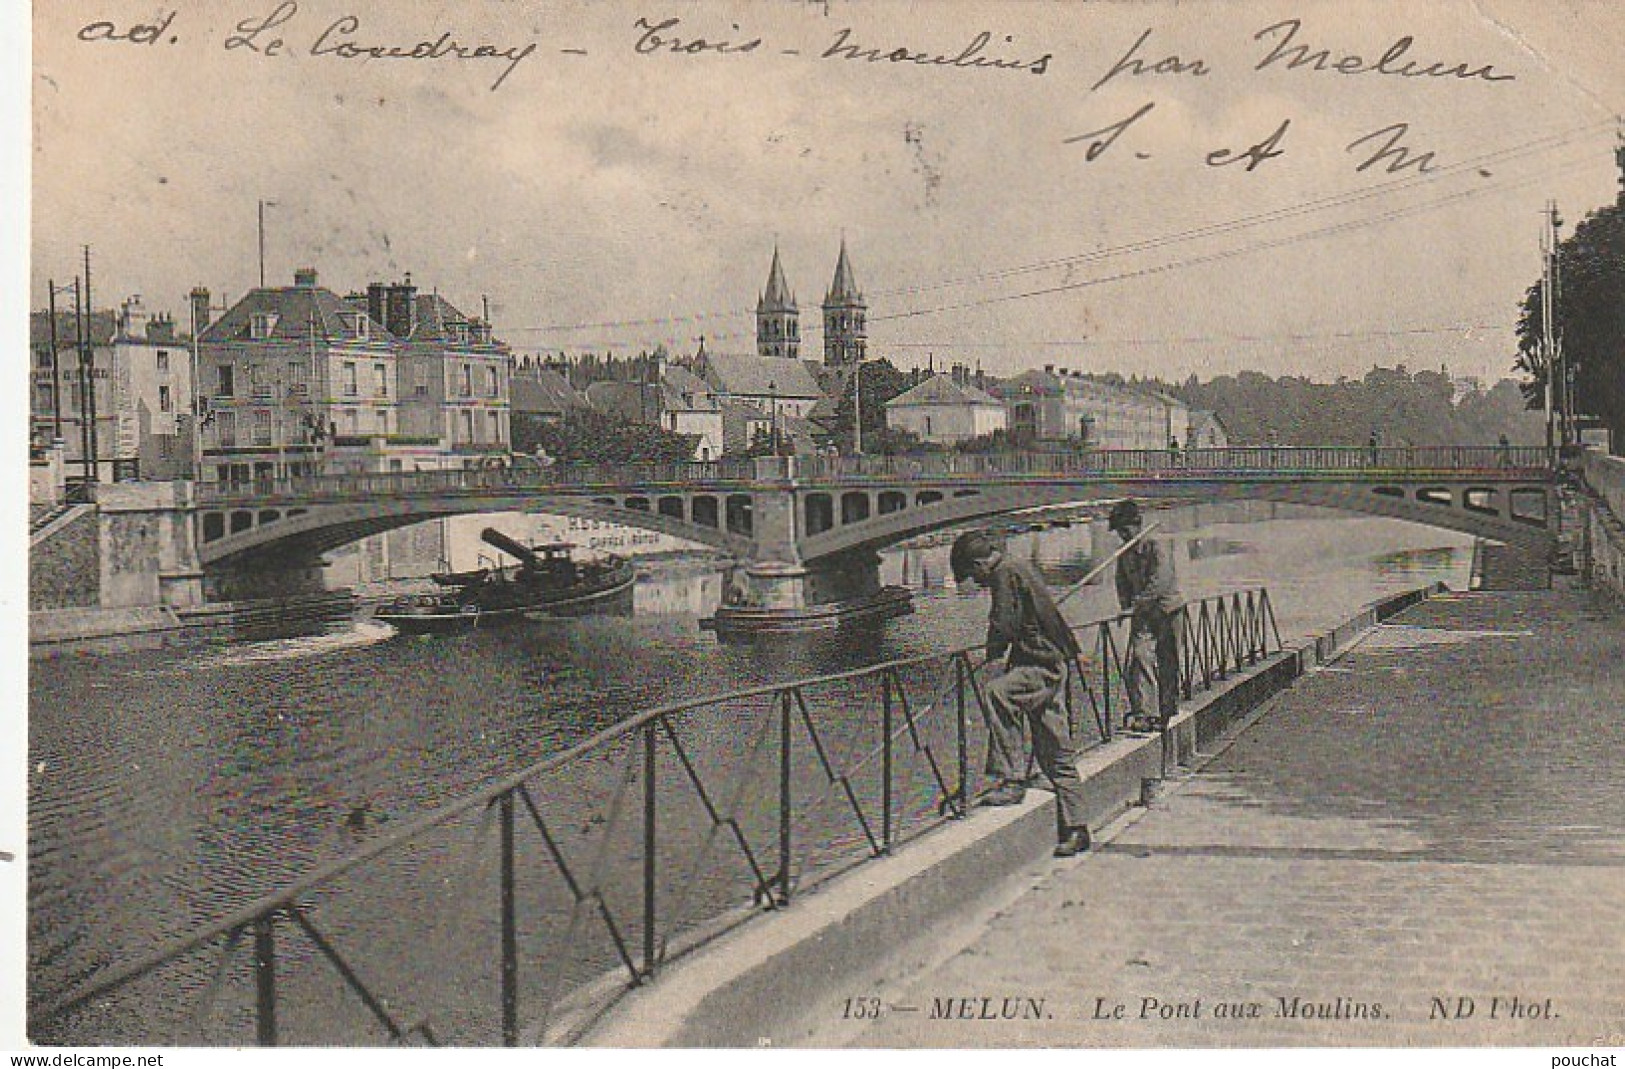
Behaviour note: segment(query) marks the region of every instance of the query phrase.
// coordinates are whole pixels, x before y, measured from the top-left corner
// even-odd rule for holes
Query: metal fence
[[[1245,448],[1202,450],[1092,450],[979,454],[933,453],[892,456],[799,456],[748,458],[668,464],[536,464],[434,471],[341,474],[200,484],[197,498],[202,505],[256,502],[275,497],[326,499],[462,492],[484,493],[552,487],[563,489],[678,486],[687,487],[780,480],[921,479],[972,477],[1003,478],[1047,478],[1292,479],[1480,474],[1507,477],[1546,477],[1553,469],[1556,453],[1543,447],[1487,447]]]
[[[674,956],[761,912],[787,908],[809,886],[967,812],[974,802],[972,754],[983,742],[985,705],[980,650],[965,648],[650,709],[443,809],[427,814],[184,938],[63,994],[34,1002],[29,1021],[35,1042],[187,1045],[259,1043],[486,1045],[568,1041],[574,1029],[627,989],[650,982]],[[1257,587],[1193,601],[1183,610],[1180,687],[1186,698],[1261,661],[1281,646],[1268,593]],[[1123,679],[1130,621],[1119,615],[1076,626],[1082,652],[1069,667],[1062,695],[1078,734],[1107,742],[1128,704]]]

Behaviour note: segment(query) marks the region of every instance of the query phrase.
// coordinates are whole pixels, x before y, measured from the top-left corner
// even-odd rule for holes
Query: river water
[[[722,645],[697,625],[719,602],[722,578],[712,568],[659,566],[639,576],[633,616],[552,621],[450,637],[406,638],[365,620],[302,638],[117,653],[77,653],[33,662],[29,682],[29,1001],[36,1006],[135,956],[203,926],[318,865],[355,850],[359,834],[443,805],[650,706],[778,680],[820,674],[979,642],[987,601],[947,584],[946,545],[886,553],[882,577],[915,589],[916,614],[889,623],[879,637],[801,641],[770,646]],[[1398,522],[1300,510],[1254,510],[1291,518],[1234,523],[1235,510],[1196,509],[1168,515],[1186,595],[1193,597],[1248,586],[1267,586],[1285,642],[1333,625],[1381,594],[1440,581],[1466,588],[1472,547],[1461,536]],[[1011,535],[1010,551],[1037,560],[1058,590],[1088,570],[1091,546],[1086,525]],[[1084,589],[1065,606],[1072,620],[1098,619],[1116,611],[1108,583]]]

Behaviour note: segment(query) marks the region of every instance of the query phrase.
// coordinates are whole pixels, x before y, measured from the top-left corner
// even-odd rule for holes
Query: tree
[[[1563,358],[1573,372],[1573,406],[1576,413],[1594,416],[1609,428],[1615,453],[1625,446],[1625,206],[1617,203],[1591,213],[1578,226],[1573,235],[1557,244],[1558,283],[1555,289],[1554,330],[1560,335]],[[1524,375],[1522,386],[1528,408],[1543,408],[1548,372],[1541,344],[1543,329],[1543,282],[1537,281],[1526,293],[1517,327],[1520,352],[1513,367]]]
[[[672,432],[656,426],[621,420],[585,406],[573,406],[559,420],[526,427],[523,433],[516,424],[513,443],[516,453],[531,453],[539,446],[559,461],[615,464],[637,462],[677,463],[692,460],[699,436]]]
[[[863,448],[865,452],[882,452],[880,448],[870,445],[886,430],[885,403],[907,391],[912,385],[909,374],[898,369],[888,360],[884,358],[863,363],[860,377]],[[836,403],[834,422],[837,439],[843,451],[851,452],[853,445],[853,422],[854,392],[849,374],[839,380],[840,393]]]

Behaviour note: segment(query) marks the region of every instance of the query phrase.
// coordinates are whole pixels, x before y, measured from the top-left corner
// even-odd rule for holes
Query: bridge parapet
[[[670,464],[583,464],[334,475],[199,485],[200,506],[294,501],[301,503],[542,488],[579,492],[714,486],[724,488],[864,480],[1133,476],[1202,481],[1218,476],[1230,479],[1382,479],[1469,475],[1494,481],[1550,478],[1556,453],[1542,447],[1449,447],[1330,447],[1244,448],[1217,450],[1087,450],[1063,453],[1018,452],[986,454],[933,453],[891,456],[826,456],[764,457]]]

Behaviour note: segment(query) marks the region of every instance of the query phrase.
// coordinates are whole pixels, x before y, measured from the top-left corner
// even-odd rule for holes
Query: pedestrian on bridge
[[[1124,683],[1131,706],[1124,727],[1131,732],[1151,732],[1165,726],[1177,712],[1179,685],[1179,653],[1177,627],[1182,608],[1172,547],[1160,539],[1147,537],[1121,554],[1116,567],[1116,586],[1121,609],[1132,612]],[[1125,544],[1139,536],[1144,525],[1140,509],[1132,499],[1115,504],[1108,518],[1108,526]]]
[[[1057,857],[1071,857],[1088,849],[1090,843],[1076,749],[1066,712],[1056,702],[1069,663],[1080,649],[1046,585],[1029,564],[1005,554],[982,530],[962,534],[951,548],[950,563],[957,584],[970,577],[992,594],[986,646],[989,664],[1004,657],[1004,671],[986,687],[989,737],[986,770],[997,784],[979,800],[981,805],[1017,805],[1023,800],[1026,757],[1022,726],[1025,722],[1032,738],[1033,756],[1057,794]]]

